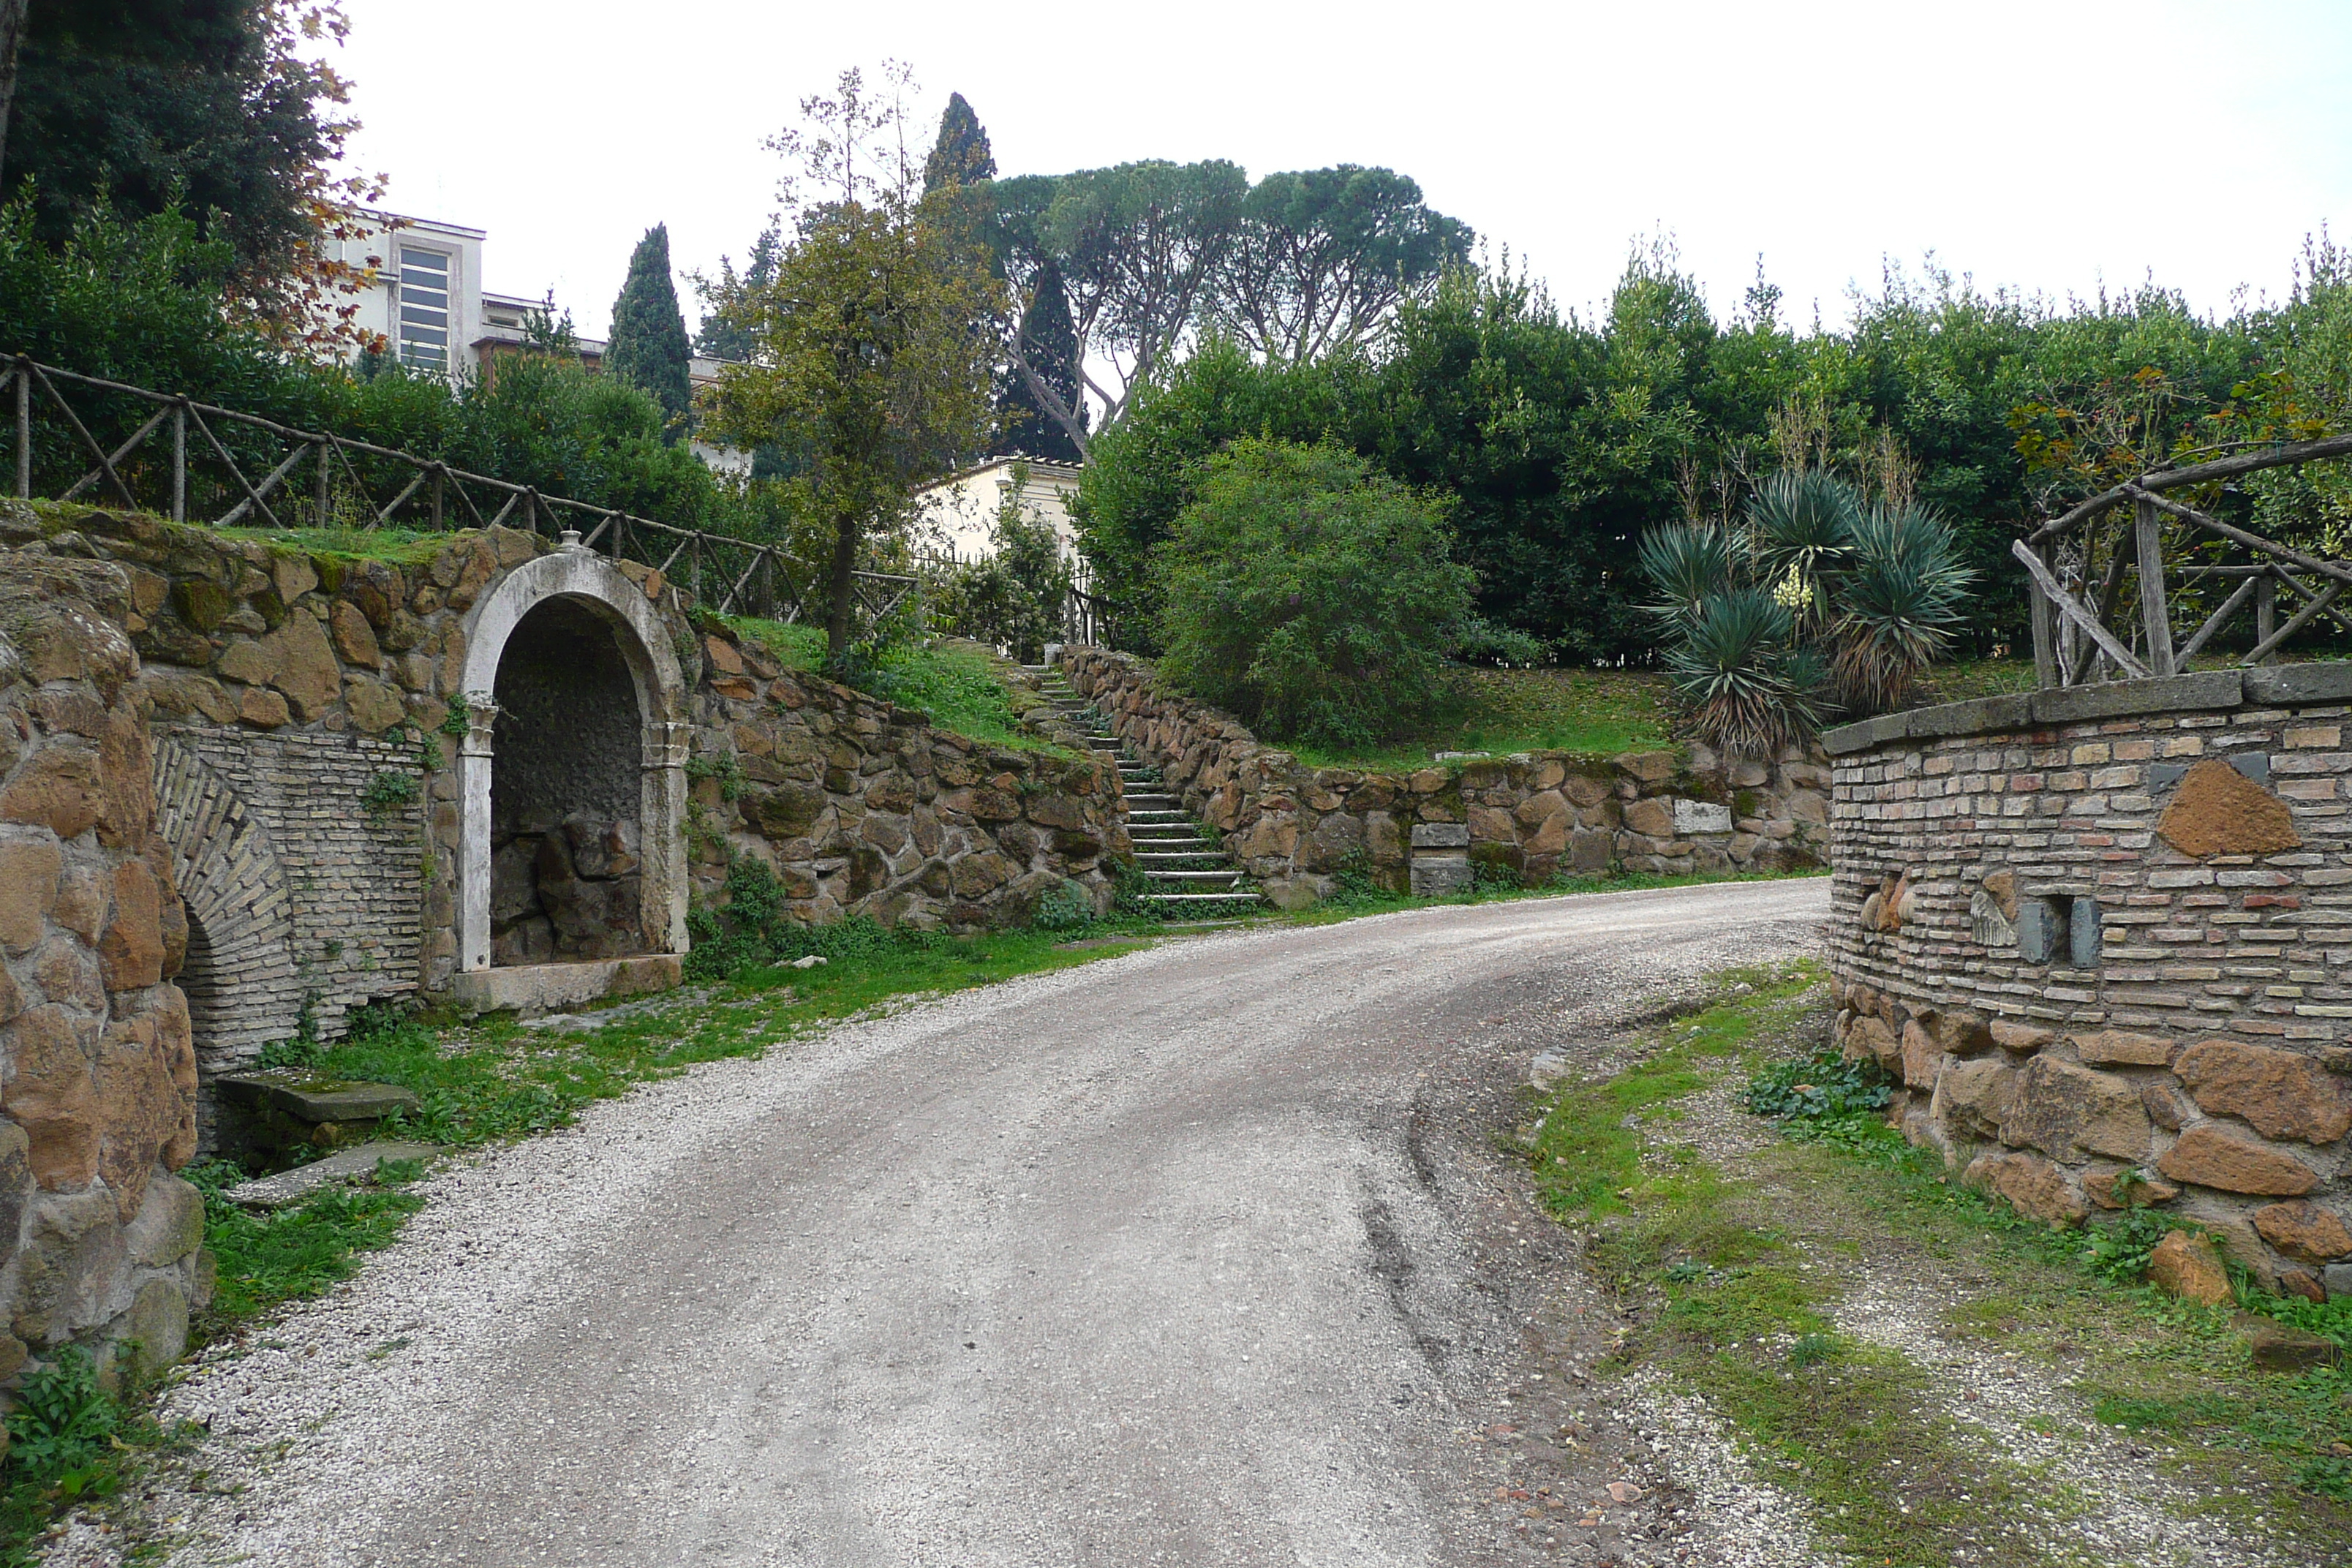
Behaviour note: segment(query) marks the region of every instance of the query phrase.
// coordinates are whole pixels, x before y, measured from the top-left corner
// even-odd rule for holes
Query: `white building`
[[[1069,505],[1083,471],[1078,466],[1032,458],[993,458],[939,480],[916,494],[943,534],[955,559],[968,561],[986,558],[995,552],[993,531],[999,511],[1009,497],[1015,500],[1027,519],[1050,523],[1066,558],[1077,556],[1076,538]]]
[[[401,362],[417,368],[467,375],[493,376],[497,357],[523,348],[530,313],[553,310],[552,300],[491,293],[482,287],[485,230],[425,219],[365,212],[352,215],[352,237],[325,241],[325,251],[365,282],[347,301],[358,306],[351,324],[360,331],[382,335]],[[695,443],[695,451],[712,466],[726,470],[750,467],[750,455]],[[690,382],[697,390],[715,381],[724,362],[697,355],[690,361]],[[583,360],[592,371],[600,367],[607,342],[584,337],[578,340]]]

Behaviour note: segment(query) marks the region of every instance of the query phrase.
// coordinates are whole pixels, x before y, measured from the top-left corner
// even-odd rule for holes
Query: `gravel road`
[[[1599,1536],[1525,1522],[1496,1480],[1507,1405],[1542,1336],[1590,1307],[1558,1296],[1570,1275],[1490,1141],[1533,1048],[1628,1018],[1713,970],[1815,950],[1828,883],[1802,880],[1437,909],[1319,926],[1223,932],[923,1004],[647,1088],[590,1111],[576,1128],[487,1155],[424,1184],[431,1204],[354,1281],[239,1347],[216,1347],[166,1405],[213,1436],[146,1513],[183,1563],[564,1565],[1472,1564],[1593,1555]],[[1613,1474],[1673,1496],[1636,1433],[1601,1426],[1580,1488]]]

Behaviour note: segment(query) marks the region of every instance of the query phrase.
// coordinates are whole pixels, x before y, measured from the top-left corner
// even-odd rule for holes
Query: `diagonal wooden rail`
[[[2093,496],[2011,544],[2028,576],[2037,679],[2046,689],[2106,679],[2174,675],[2251,605],[2256,622],[2253,645],[2241,661],[2251,666],[2270,658],[2283,644],[2323,615],[2352,631],[2336,601],[2352,586],[2352,562],[2310,553],[2260,534],[2167,494],[2217,484],[2264,470],[2352,457],[2352,433],[2263,449],[2141,476]],[[2177,645],[2165,559],[2167,522],[2243,550],[2245,562],[2187,565],[2178,580],[2238,580],[2234,590]],[[2129,524],[2103,538],[2099,525],[2107,513],[2128,507]],[[2280,591],[2301,602],[2283,626],[2276,620]],[[2126,575],[2136,575],[2137,593],[2128,605],[2122,595]],[[2104,573],[2096,569],[2102,546],[2108,552]]]
[[[55,493],[70,501],[100,488],[126,508],[142,507],[129,463],[160,430],[170,430],[171,462],[155,507],[184,524],[199,492],[190,464],[189,435],[192,427],[218,476],[213,488],[233,502],[205,523],[218,528],[256,521],[272,529],[337,527],[348,515],[341,507],[358,497],[362,529],[405,524],[434,532],[451,525],[453,512],[476,527],[510,524],[539,533],[577,528],[589,547],[653,564],[702,595],[706,579],[719,592],[713,607],[795,623],[808,607],[810,588],[777,547],[599,506],[357,439],[292,427],[263,416],[37,363],[26,356],[0,354],[0,381],[14,388],[16,496],[30,500],[35,492],[36,410],[53,410],[71,437],[68,446],[93,465]],[[128,437],[109,449],[66,396],[67,385],[151,405],[154,411]],[[877,622],[922,587],[920,574],[862,569],[855,574],[860,605]],[[257,481],[247,476],[257,458],[238,454],[223,432],[248,434],[286,450]],[[306,502],[289,493],[286,483],[308,464],[312,493]],[[373,479],[359,467],[362,458],[381,464],[393,477]]]

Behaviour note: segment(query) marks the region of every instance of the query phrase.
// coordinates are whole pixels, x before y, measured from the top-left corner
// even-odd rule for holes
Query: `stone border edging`
[[[2352,661],[2332,661],[2263,668],[2217,670],[1981,698],[1893,713],[1822,732],[1821,747],[1832,757],[1850,755],[1901,740],[1948,738],[2103,719],[2188,710],[2352,700]]]

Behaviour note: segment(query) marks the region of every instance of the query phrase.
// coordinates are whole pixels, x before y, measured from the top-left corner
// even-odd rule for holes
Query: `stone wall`
[[[201,1253],[203,1206],[194,1188],[173,1175],[195,1152],[196,1078],[188,1008],[170,977],[180,969],[186,936],[171,860],[157,828],[151,749],[134,652],[121,630],[131,584],[121,569],[91,561],[21,562],[0,578],[0,1299],[9,1305],[7,1332],[0,1335],[0,1379],[13,1376],[31,1355],[83,1342],[110,1364],[119,1343],[135,1340],[150,1365],[175,1360],[184,1343],[189,1311],[210,1288]]]
[[[2158,1203],[2206,1224],[2269,1283],[2313,1298],[2352,1289],[2352,1193],[2346,1183],[2352,1090],[2352,664],[2204,673],[1986,700],[1891,716],[1826,735],[1834,761],[1832,963],[1843,1047],[1902,1075],[1895,1117],[1907,1134],[2028,1213],[2063,1225],[2129,1204]]]
[[[1025,923],[1046,891],[1073,879],[1108,913],[1112,889],[1107,861],[1129,854],[1117,770],[1087,752],[984,745],[929,725],[920,715],[804,672],[785,670],[759,645],[705,630],[701,649],[708,675],[698,693],[690,852],[704,900],[720,906],[729,856],[752,854],[776,869],[794,916],[815,924],[863,915],[887,926],[957,931]]]
[[[88,509],[0,504],[0,580],[75,560],[111,563],[125,587],[107,614],[138,655],[127,689],[153,735],[168,862],[196,920],[198,1048],[205,1076],[240,1066],[308,1016],[331,1038],[349,1008],[376,998],[443,990],[457,973],[462,828],[458,756],[466,723],[467,612],[558,545],[509,529],[459,532],[419,542],[397,559],[364,559]],[[953,931],[1019,923],[1045,889],[1071,878],[1108,905],[1104,855],[1124,853],[1116,771],[1087,754],[977,746],[902,709],[778,662],[706,615],[657,571],[619,562],[681,673],[678,735],[693,781],[686,844],[698,895],[719,903],[728,857],[750,852],[775,867],[796,918],[822,921],[854,916]],[[642,951],[626,911],[644,845],[626,809],[646,756],[626,671],[583,654],[568,662],[583,678],[564,690],[566,647],[627,635],[557,598],[525,614],[502,661],[492,795],[510,805],[504,846],[530,839],[491,889],[506,899],[508,963]]]
[[[1626,753],[1606,759],[1555,751],[1470,760],[1400,773],[1303,767],[1292,754],[1261,743],[1240,721],[1157,683],[1148,665],[1135,657],[1082,646],[1064,652],[1072,688],[1091,700],[1136,753],[1156,765],[1190,810],[1226,837],[1226,845],[1276,904],[1297,908],[1330,894],[1335,872],[1354,861],[1397,890],[1447,891],[1467,879],[1469,859],[1498,867],[1532,887],[1559,873],[1652,872],[1667,874],[1795,868],[1819,864],[1827,837],[1826,763],[1793,752],[1770,763],[1718,758],[1703,747]]]

